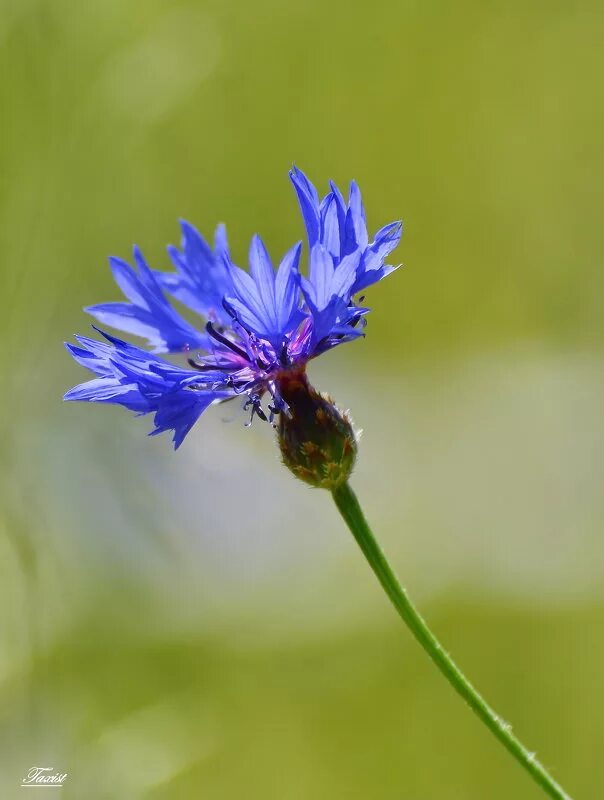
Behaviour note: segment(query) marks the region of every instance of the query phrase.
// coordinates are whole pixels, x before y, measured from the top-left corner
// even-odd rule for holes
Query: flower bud
[[[284,465],[290,469],[296,477],[313,486],[333,491],[347,481],[353,469],[357,450],[357,439],[348,414],[339,410],[330,398],[319,393],[310,385],[304,371],[288,372],[281,373],[277,381],[279,391],[290,410],[279,415],[278,440]]]

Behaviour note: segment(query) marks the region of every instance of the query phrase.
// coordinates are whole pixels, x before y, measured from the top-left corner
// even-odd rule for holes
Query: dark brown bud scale
[[[305,371],[285,371],[278,376],[277,383],[281,395],[289,407],[289,415],[284,412],[279,415],[278,430],[278,440],[284,464],[300,479],[312,486],[332,491],[347,481],[353,469],[357,451],[356,436],[349,416],[338,409],[330,398],[317,392],[309,383]]]

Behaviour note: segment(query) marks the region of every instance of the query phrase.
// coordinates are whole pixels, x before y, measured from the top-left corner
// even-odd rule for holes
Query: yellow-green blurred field
[[[327,496],[298,484],[281,467],[268,425],[246,429],[236,405],[211,409],[175,456],[166,437],[146,438],[150,423],[113,408],[62,404],[62,392],[86,376],[62,349],[62,340],[90,330],[82,305],[119,298],[105,259],[140,245],[155,267],[168,267],[165,244],[179,241],[178,218],[190,219],[209,237],[218,221],[226,221],[235,256],[243,263],[251,234],[260,232],[276,256],[304,233],[287,170],[294,161],[319,185],[358,179],[372,229],[401,216],[407,228],[396,256],[406,267],[370,292],[368,337],[323,359],[311,372],[315,383],[350,409],[364,433],[354,484],[396,569],[445,644],[496,708],[578,800],[604,795],[604,494],[604,293],[603,8],[599,2],[492,2],[223,2],[4,0],[0,4],[0,251],[2,372],[0,522],[0,798],[21,798],[21,778],[39,763],[67,772],[63,800],[395,800],[538,800],[540,793],[450,690],[396,618]]]

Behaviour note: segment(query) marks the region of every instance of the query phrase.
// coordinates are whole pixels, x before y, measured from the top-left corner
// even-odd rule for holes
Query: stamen
[[[232,306],[227,302],[226,298],[222,298],[222,304],[224,309],[234,321],[239,322],[238,316],[236,312]]]
[[[270,413],[268,422],[276,429],[277,426],[274,422],[275,417],[280,414],[280,409],[270,404],[267,406]]]
[[[259,416],[262,421],[267,422],[268,420],[265,413],[261,407],[259,403],[257,404],[259,405],[255,405],[254,408],[255,413]]]
[[[245,427],[250,427],[253,421],[254,415],[255,414],[263,421],[268,422],[266,415],[261,406],[260,396],[257,393],[249,396],[243,407],[244,412],[251,406],[252,408],[249,422],[245,424]]]
[[[289,406],[283,397],[275,381],[271,381],[268,385],[268,389],[272,397],[273,401],[272,405],[267,406],[273,415],[281,414],[285,414],[288,418],[292,415]]]
[[[228,302],[224,297],[222,303],[224,309],[229,315],[235,324],[236,323],[249,337],[253,336],[252,332],[242,322],[238,314],[232,306]]]
[[[238,395],[244,393],[249,387],[249,383],[236,383],[235,379],[231,373],[226,377],[224,382],[226,386],[230,388]]]
[[[283,343],[279,357],[280,362],[283,367],[289,367],[289,361],[288,346],[289,342],[287,340]]]
[[[187,361],[190,366],[197,370],[201,372],[208,371],[230,371],[232,368],[232,366],[212,364],[201,364],[194,359],[188,357]]]
[[[217,331],[209,320],[206,324],[206,330],[210,336],[228,348],[246,361],[249,360],[247,353],[246,353],[234,343]]]

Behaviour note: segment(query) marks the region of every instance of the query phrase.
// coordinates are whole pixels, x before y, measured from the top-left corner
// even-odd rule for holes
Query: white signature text
[[[34,766],[28,771],[27,776],[22,779],[21,787],[55,787],[62,786],[68,774],[64,773],[55,772],[53,767],[44,767]]]

